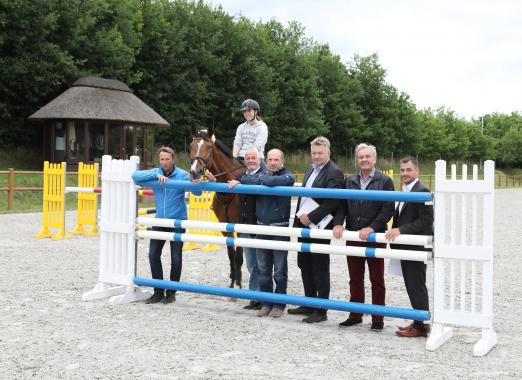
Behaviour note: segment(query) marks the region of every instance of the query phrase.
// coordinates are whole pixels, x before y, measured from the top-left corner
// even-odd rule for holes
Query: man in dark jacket
[[[386,238],[391,241],[402,234],[425,235],[433,235],[433,223],[434,217],[433,206],[420,203],[399,202],[394,215],[392,229],[386,232]],[[412,307],[419,310],[429,310],[429,302],[428,293],[426,285],[426,264],[418,261],[401,260],[401,267],[407,291]],[[418,160],[412,157],[406,157],[400,160],[400,174],[403,184],[403,191],[410,192],[430,192],[418,179],[419,173]],[[416,321],[405,327],[400,327],[396,334],[402,337],[426,337],[429,332],[429,325],[423,323],[423,321]],[[414,250],[424,250],[424,247],[409,245],[392,244],[391,249]]]
[[[350,231],[358,231],[360,240],[367,240],[369,235],[374,232],[385,232],[387,228],[387,223],[392,217],[394,210],[394,202],[359,200],[347,200],[344,208],[339,208],[334,219],[334,237],[341,238],[343,231],[343,220],[346,219],[346,228]],[[384,259],[347,256],[348,269],[350,280],[350,302],[364,303],[365,297],[364,281],[365,271],[365,262],[368,264],[372,295],[372,304],[385,305]],[[360,144],[356,147],[355,154],[356,160],[359,171],[346,179],[345,187],[348,189],[367,190],[394,191],[393,181],[375,167],[377,159],[377,153],[374,145]],[[350,313],[349,318],[340,324],[342,328],[362,323],[363,314],[358,313]],[[371,330],[380,332],[383,328],[383,315],[372,315],[372,321]],[[386,248],[384,243],[346,242],[350,245],[378,248]]]
[[[239,210],[239,223],[246,224],[257,224],[256,207],[256,196],[247,194],[239,194],[239,199],[240,203]],[[258,150],[254,147],[247,150],[244,156],[244,161],[247,168],[247,172],[239,174],[235,181],[229,181],[228,186],[232,187],[238,184],[246,176],[258,176],[261,172],[260,164],[261,160]],[[259,270],[257,258],[257,248],[245,247],[243,249],[247,267],[250,276],[249,283],[249,290],[259,291]],[[252,299],[243,309],[250,309],[257,310],[261,309],[261,303]],[[239,238],[255,238],[254,234],[239,233]]]
[[[344,178],[342,170],[330,159],[330,141],[324,137],[318,137],[311,142],[311,151],[312,165],[306,170],[303,182],[303,187],[314,188],[342,188]],[[307,252],[298,252],[297,263],[301,273],[305,296],[328,299],[330,291],[330,255]],[[340,200],[334,199],[301,197],[298,201],[297,212],[294,221],[294,227],[309,227],[317,224],[329,215],[333,215],[342,203]],[[303,307],[288,309],[288,314],[306,315],[302,322],[309,323],[317,323],[327,320],[327,311],[323,309]],[[299,242],[327,244],[330,242],[322,239],[299,238]],[[325,228],[330,230],[333,226],[331,221]]]
[[[286,294],[287,290],[288,270],[287,259],[288,251],[273,249],[257,248],[257,254],[260,277],[260,290],[264,292],[273,292],[275,283],[275,293]],[[256,199],[256,207],[257,223],[261,225],[272,226],[288,227],[291,207],[291,196],[258,195]],[[278,149],[272,149],[267,154],[266,162],[268,170],[258,175],[250,176],[244,176],[241,181],[242,184],[253,184],[269,186],[293,186],[295,178],[284,166],[284,153]],[[282,316],[286,305],[263,302],[262,307],[258,312],[259,317],[269,316],[277,318]],[[289,241],[288,237],[268,235],[258,235],[258,239],[280,241]]]

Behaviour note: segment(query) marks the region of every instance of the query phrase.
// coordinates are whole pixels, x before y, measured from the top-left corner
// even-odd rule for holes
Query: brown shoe
[[[410,324],[406,326],[398,327],[399,332],[400,331],[403,331],[408,330],[414,327],[414,323],[413,322],[411,323]]]
[[[290,308],[287,310],[288,314],[297,315],[309,315],[313,313],[314,309],[306,307],[300,306],[295,308]]]
[[[411,328],[407,330],[402,330],[396,331],[396,335],[402,337],[427,337],[428,333],[429,332],[423,331],[421,331],[414,327]]]

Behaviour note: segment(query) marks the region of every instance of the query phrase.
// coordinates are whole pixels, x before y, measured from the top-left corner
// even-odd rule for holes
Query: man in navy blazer
[[[434,217],[433,206],[419,203],[398,202],[393,219],[392,229],[386,232],[386,238],[391,241],[402,234],[423,235],[433,235],[433,223]],[[429,302],[428,293],[426,285],[426,264],[422,262],[405,260],[401,260],[401,267],[407,291],[412,307],[419,310],[429,310]],[[419,173],[418,161],[414,157],[408,156],[400,160],[400,174],[403,184],[403,191],[412,192],[430,192],[418,179]],[[429,324],[424,324],[423,321],[414,321],[409,325],[404,327],[400,327],[396,334],[402,337],[427,337],[429,330]],[[426,250],[422,247],[409,245],[391,244],[391,249],[414,250]]]
[[[330,158],[330,141],[324,137],[318,137],[311,142],[311,152],[312,164],[305,173],[302,186],[310,188],[343,188],[344,176],[342,171]],[[298,252],[297,263],[301,273],[305,296],[328,299],[330,291],[330,255],[307,252]],[[316,225],[327,216],[334,214],[336,209],[341,207],[342,201],[337,199],[315,198],[302,197],[298,199],[297,211],[294,221],[294,227],[310,227],[312,223]],[[311,323],[317,323],[327,320],[327,311],[319,308],[298,307],[288,310],[288,314],[306,315],[302,322]],[[310,243],[329,244],[329,240],[318,239],[300,238],[299,241]],[[331,221],[325,228],[330,230],[333,226]],[[318,205],[314,208],[309,206],[310,205]]]

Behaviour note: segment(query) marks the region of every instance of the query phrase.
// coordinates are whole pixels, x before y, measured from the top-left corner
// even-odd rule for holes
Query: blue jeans
[[[285,251],[273,249],[257,249],[257,255],[260,274],[260,291],[274,293],[274,281],[275,283],[275,293],[285,294],[287,293],[288,271],[287,256],[289,251]],[[258,235],[258,239],[280,241],[289,241],[289,237],[280,236]],[[286,304],[282,304],[263,302],[263,305],[283,309],[285,308]]]
[[[151,269],[152,278],[163,280],[163,269],[161,259],[162,250],[166,240],[161,240],[151,239],[149,247],[149,261]],[[183,242],[170,241],[171,260],[170,279],[172,281],[179,281],[180,279],[182,267],[182,252]],[[172,232],[185,233],[184,229],[177,228],[153,227],[153,231]],[[161,292],[164,290],[159,288],[154,288],[154,292]]]
[[[249,281],[249,290],[253,290],[256,291],[260,290],[259,285],[259,270],[257,258],[257,248],[250,248],[244,247],[243,250],[246,263],[248,271],[250,276]],[[240,238],[244,238],[255,239],[255,234],[239,233],[238,235]]]

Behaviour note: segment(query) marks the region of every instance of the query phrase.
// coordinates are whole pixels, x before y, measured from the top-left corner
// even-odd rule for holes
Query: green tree
[[[512,126],[499,141],[497,147],[497,157],[500,162],[508,166],[513,166],[522,165],[522,127]]]
[[[388,154],[395,152],[412,154],[418,132],[417,119],[415,115],[416,110],[414,105],[406,94],[398,92],[396,88],[386,82],[386,70],[379,64],[377,53],[366,57],[355,55],[349,67],[349,76],[359,82],[363,90],[362,95],[358,98],[357,103],[365,119],[364,124],[365,133],[361,133],[359,142],[366,140],[376,146],[380,154]]]
[[[321,98],[324,104],[322,113],[326,128],[328,128],[328,132],[327,136],[330,140],[332,145],[332,152],[333,156],[342,154],[346,157],[350,157],[354,146],[363,139],[367,131],[364,127],[364,117],[360,109],[357,104],[357,100],[362,96],[363,89],[359,82],[349,77],[346,66],[341,62],[339,57],[332,54],[327,45],[317,45],[313,51],[314,63],[316,67],[318,75],[317,80]]]
[[[136,49],[140,47],[140,35],[141,15],[137,6],[137,0],[95,0],[84,2],[64,2],[56,0],[41,0],[29,1],[19,0],[0,2],[0,79],[3,85],[0,91],[0,137],[6,147],[34,143],[42,129],[27,122],[27,117],[71,85],[73,81],[84,75],[96,75],[118,79],[131,84],[139,80],[140,74],[132,71]]]

